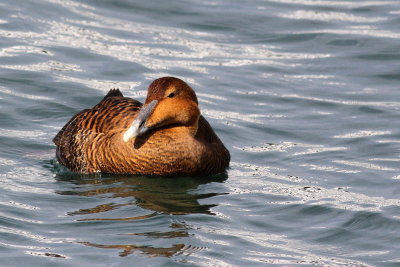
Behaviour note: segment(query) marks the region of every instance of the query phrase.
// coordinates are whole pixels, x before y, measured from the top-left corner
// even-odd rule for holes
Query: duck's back
[[[98,104],[91,109],[86,109],[73,116],[70,120],[60,131],[53,140],[57,147],[56,156],[60,163],[75,172],[86,173],[92,173],[100,170],[94,170],[87,158],[93,158],[97,156],[101,157],[101,155],[91,155],[99,150],[98,144],[102,141],[109,139],[121,129],[126,129],[136,115],[142,104],[134,99],[123,97],[122,93],[117,89],[112,89]]]

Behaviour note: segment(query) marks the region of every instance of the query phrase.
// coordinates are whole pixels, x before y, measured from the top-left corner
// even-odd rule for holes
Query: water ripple
[[[292,19],[308,19],[312,20],[331,21],[336,21],[334,20],[341,21],[352,22],[363,23],[367,23],[380,22],[386,20],[386,18],[380,17],[368,17],[356,16],[351,14],[338,12],[326,12],[303,10],[299,10],[294,12],[286,13],[281,14],[282,17]]]
[[[25,251],[26,254],[34,256],[39,256],[46,257],[59,258],[68,259],[71,258],[67,256],[62,254],[54,253],[45,252],[31,251]]]
[[[259,180],[254,177],[270,177],[275,179],[288,180],[285,175],[282,175],[270,172],[268,168],[251,164],[241,164],[235,163],[233,164],[239,166],[242,170],[241,172],[237,171],[234,172],[235,176],[245,178],[244,180],[235,180],[236,188],[231,190],[236,193],[245,194],[250,192],[255,193],[267,192],[278,196],[282,195],[294,197],[298,200],[291,201],[291,203],[297,203],[312,202],[313,204],[333,206],[338,209],[358,211],[380,212],[383,208],[393,206],[400,206],[400,200],[381,197],[374,197],[359,193],[344,191],[340,189],[330,189],[319,186],[317,187],[308,185],[304,186],[297,184],[280,183],[269,179],[267,183],[265,181]],[[304,182],[312,179],[305,179]],[[317,190],[309,190],[313,188]],[[253,177],[250,179],[247,177]],[[287,204],[286,202],[281,204]]]
[[[79,219],[76,221],[133,221],[147,219],[153,217],[157,215],[157,213],[152,213],[150,214],[139,216],[130,217],[126,218],[91,218]]]
[[[356,132],[333,136],[333,138],[358,138],[372,136],[388,135],[391,134],[391,131],[375,131],[367,130],[364,130]]]
[[[269,1],[275,2],[291,4],[298,5],[317,6],[325,6],[329,7],[329,6],[345,8],[349,9],[366,7],[371,6],[389,5],[393,4],[395,5],[399,3],[396,1],[364,1],[360,2],[348,1],[343,1],[337,2],[339,1],[319,0],[271,0]]]
[[[45,96],[41,96],[29,94],[20,93],[12,90],[10,90],[4,87],[0,86],[0,93],[7,95],[15,96],[18,97],[26,99],[41,100],[46,100],[51,101],[49,100],[54,100],[53,98]],[[0,65],[3,66],[5,65]]]
[[[386,101],[385,102],[379,101],[369,101],[347,100],[343,100],[335,99],[323,98],[307,96],[303,95],[293,94],[287,94],[279,95],[277,94],[275,95],[284,98],[291,98],[308,100],[321,102],[325,102],[337,104],[350,105],[372,106],[384,107],[393,108],[399,108],[400,106],[400,102],[396,102]]]
[[[187,247],[183,244],[175,244],[170,247],[156,247],[148,246],[126,245],[106,245],[98,244],[87,242],[81,242],[81,244],[92,247],[100,248],[105,249],[116,249],[123,250],[119,254],[119,256],[124,257],[129,255],[137,251],[144,254],[154,257],[171,257],[175,255],[179,255],[183,254],[188,255],[192,254],[193,252],[202,250],[205,248],[200,248],[189,246]]]
[[[380,170],[389,171],[396,171],[400,169],[387,168],[374,164],[361,162],[342,160],[334,160],[333,162],[342,164],[350,166],[355,166],[370,169]]]

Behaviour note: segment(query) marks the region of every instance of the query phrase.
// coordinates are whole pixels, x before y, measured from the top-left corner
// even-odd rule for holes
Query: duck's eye
[[[174,92],[170,93],[167,97],[169,98],[173,98],[175,95],[175,93]]]

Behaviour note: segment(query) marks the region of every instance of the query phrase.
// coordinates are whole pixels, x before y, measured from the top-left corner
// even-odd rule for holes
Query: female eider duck
[[[229,166],[230,154],[204,117],[201,116],[196,95],[192,88],[182,80],[172,77],[164,77],[155,80],[149,85],[147,97],[143,105],[136,100],[126,97],[117,89],[111,89],[107,95],[93,108],[84,110],[76,114],[60,131],[53,140],[57,147],[56,152],[58,161],[72,171],[85,174],[97,173],[101,172],[106,173],[160,175],[204,175],[221,173]]]

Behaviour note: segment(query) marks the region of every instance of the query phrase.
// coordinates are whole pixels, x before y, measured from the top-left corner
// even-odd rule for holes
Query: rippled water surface
[[[11,266],[79,265],[166,266],[263,266],[267,265],[368,266],[395,266],[400,264],[400,123],[400,1],[259,0],[233,1],[136,1],[122,0],[108,1],[40,0],[0,1],[0,265]],[[126,95],[143,101],[149,84],[153,79],[166,75],[177,76],[188,82],[197,91],[202,112],[231,152],[232,160],[227,174],[210,177],[163,178],[107,175],[81,176],[67,171],[55,161],[55,145],[50,141],[74,113],[96,104],[110,88],[119,88]]]

